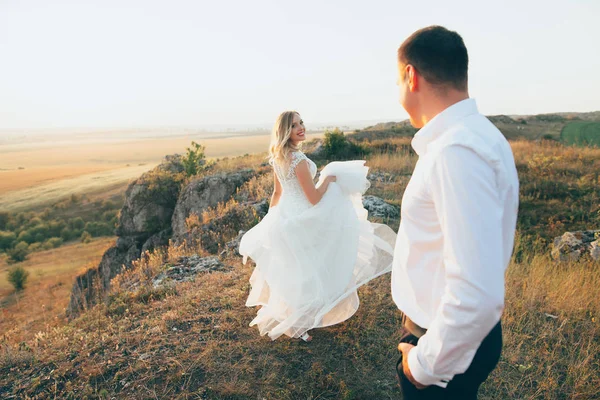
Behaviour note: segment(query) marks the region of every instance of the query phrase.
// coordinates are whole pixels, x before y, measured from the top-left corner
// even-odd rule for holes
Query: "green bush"
[[[13,286],[17,291],[23,290],[29,275],[29,272],[24,269],[22,266],[17,266],[10,269],[8,275],[8,280]]]
[[[86,244],[91,242],[92,240],[92,236],[89,232],[85,231],[84,231],[81,236],[80,239],[82,243]]]
[[[10,260],[14,262],[19,262],[24,261],[27,257],[29,253],[29,244],[23,241],[20,241],[14,248],[7,251]]]
[[[42,243],[37,242],[29,245],[28,249],[30,253],[41,250],[45,250],[46,249],[43,245]]]
[[[7,212],[0,212],[0,230],[5,230],[9,221],[9,213]]]
[[[69,227],[74,230],[81,230],[84,228],[85,224],[84,220],[80,217],[75,217],[77,218],[70,219],[69,222]]]
[[[58,237],[54,237],[49,239],[45,242],[45,245],[50,246],[52,247],[50,248],[56,248],[60,247],[63,243],[63,239]]]
[[[364,155],[368,152],[367,149],[347,139],[343,132],[337,128],[333,130],[327,130],[324,135],[323,146],[325,154],[328,159],[337,160],[349,159],[360,155]]]
[[[17,239],[18,242],[25,242],[28,244],[35,242],[35,239],[30,230],[23,230],[25,231],[21,231],[18,236]]]
[[[86,231],[94,237],[105,236],[110,236],[114,234],[114,229],[112,225],[108,223],[98,222],[87,222],[84,227],[84,231]]]
[[[192,140],[191,147],[187,148],[186,155],[182,157],[182,162],[187,176],[192,176],[196,175],[203,170],[206,163],[205,156],[205,147],[193,141]]]
[[[67,227],[66,227],[62,229],[60,233],[60,237],[65,241],[67,241],[71,240],[74,236],[72,230]]]
[[[5,250],[13,247],[13,245],[16,239],[16,235],[12,232],[6,231],[0,231],[0,250]]]

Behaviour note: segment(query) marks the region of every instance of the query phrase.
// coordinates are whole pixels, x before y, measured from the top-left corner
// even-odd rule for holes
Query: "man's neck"
[[[464,91],[453,91],[446,93],[442,96],[438,95],[434,95],[428,100],[423,112],[421,120],[422,126],[424,126],[436,116],[451,106],[461,101],[465,100],[469,98],[468,92]]]

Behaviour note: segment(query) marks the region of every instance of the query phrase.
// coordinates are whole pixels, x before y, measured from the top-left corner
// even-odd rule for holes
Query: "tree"
[[[327,130],[324,135],[323,145],[328,158],[332,158],[341,153],[344,149],[346,145],[346,139],[343,132],[336,127],[333,131]]]
[[[7,225],[9,220],[9,216],[8,212],[0,212],[0,230],[2,230],[6,229],[6,225]]]
[[[58,237],[51,237],[53,238],[49,238],[44,244],[46,248],[56,248],[60,247],[63,243],[63,239]]]
[[[182,162],[187,176],[193,176],[198,174],[203,168],[206,162],[205,157],[205,147],[193,141],[192,140],[191,147],[187,148],[187,152],[185,156],[182,157]]]
[[[11,248],[16,239],[16,235],[12,232],[6,231],[0,231],[0,250],[5,250]]]
[[[349,140],[339,128],[335,128],[334,130],[327,130],[324,135],[323,146],[327,159],[346,159],[354,157],[358,155],[366,153],[366,149],[355,143]]]
[[[86,244],[91,242],[92,241],[92,237],[89,232],[85,231],[84,231],[81,236],[80,239],[82,243]]]
[[[10,269],[8,275],[8,281],[12,284],[16,291],[20,291],[24,289],[27,280],[30,273],[20,266],[17,266]]]
[[[24,261],[27,257],[29,253],[29,246],[27,242],[21,241],[12,249],[7,252],[10,259],[15,262],[19,262]]]

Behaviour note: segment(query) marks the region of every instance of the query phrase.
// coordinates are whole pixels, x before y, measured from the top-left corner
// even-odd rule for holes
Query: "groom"
[[[420,129],[413,138],[412,145],[419,158],[402,200],[401,217],[392,270],[392,293],[394,301],[403,313],[403,335],[398,348],[401,354],[397,370],[404,399],[476,399],[478,390],[498,362],[503,344],[500,320],[504,305],[504,275],[513,249],[518,203],[518,178],[511,149],[504,137],[490,121],[479,113],[475,102],[468,94],[468,55],[463,40],[457,33],[438,26],[431,26],[415,32],[398,49],[398,83],[401,103],[409,115],[413,126]]]

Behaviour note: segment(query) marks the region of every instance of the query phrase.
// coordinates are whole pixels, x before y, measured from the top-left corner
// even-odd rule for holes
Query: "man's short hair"
[[[460,35],[441,26],[430,26],[417,31],[404,41],[398,50],[398,61],[404,66],[410,64],[432,85],[450,86],[458,90],[467,90],[468,78],[468,55],[466,47]]]

